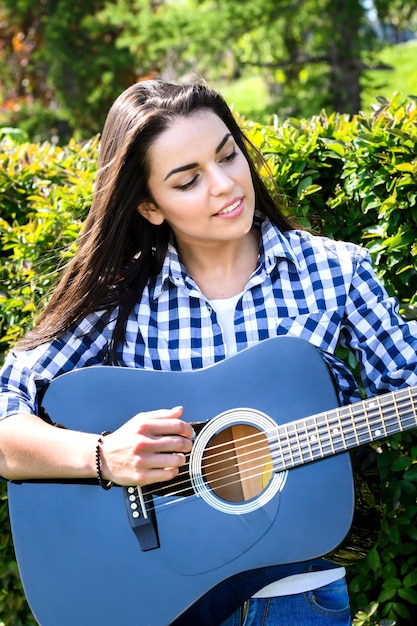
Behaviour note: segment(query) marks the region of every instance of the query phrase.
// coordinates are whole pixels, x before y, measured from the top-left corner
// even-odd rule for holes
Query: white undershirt
[[[253,597],[258,598],[274,597],[301,593],[312,590],[331,583],[344,577],[346,573],[345,567],[338,567],[321,571],[317,571],[298,574],[285,577],[268,585],[256,593]],[[210,300],[210,304],[216,313],[217,319],[221,327],[227,355],[230,356],[236,353],[237,349],[234,325],[234,317],[236,305],[242,294],[223,299],[218,299]]]
[[[226,353],[229,357],[237,352],[237,348],[234,325],[234,317],[236,305],[242,294],[240,293],[227,299],[218,299],[210,300],[210,304],[216,313],[217,319],[221,327],[224,341],[226,348]]]

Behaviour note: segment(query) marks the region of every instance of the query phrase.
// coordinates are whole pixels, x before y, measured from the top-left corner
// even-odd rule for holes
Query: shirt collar
[[[279,231],[278,227],[271,223],[269,219],[264,218],[262,222],[260,219],[255,219],[255,225],[259,227],[261,231],[261,237],[259,255],[259,264],[264,266],[267,273],[270,273],[275,266],[278,260],[284,258],[293,263],[299,271],[299,264],[296,256],[290,244],[287,234]],[[168,287],[169,281],[176,286],[182,286],[188,289],[195,289],[196,287],[179,258],[177,250],[171,237],[168,247],[168,250],[161,271],[156,279],[153,294],[153,298],[158,298],[164,289]]]
[[[290,244],[289,238],[287,233],[281,233],[278,228],[266,218],[260,225],[261,232],[260,255],[260,262],[269,274],[275,266],[278,260],[284,258],[295,264],[298,271],[300,269],[298,260]]]
[[[173,242],[172,236],[168,244],[168,248],[161,271],[156,278],[155,286],[153,293],[154,298],[158,298],[164,289],[164,288],[168,288],[168,283],[170,282],[177,286],[184,285],[188,276],[179,258],[177,250]]]

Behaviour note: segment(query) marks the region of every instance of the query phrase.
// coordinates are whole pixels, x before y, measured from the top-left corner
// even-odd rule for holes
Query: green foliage
[[[250,125],[250,136],[266,156],[278,188],[287,199],[291,212],[297,216],[302,225],[314,228],[332,237],[362,243],[369,249],[378,273],[391,293],[396,294],[410,315],[417,298],[417,215],[416,201],[417,163],[417,109],[414,99],[398,95],[390,101],[381,98],[372,115],[360,114],[351,118],[346,115],[323,113],[308,119],[289,119],[282,122],[276,119],[273,127],[263,127],[257,124]]]
[[[290,0],[281,0],[278,4],[272,0],[257,2],[198,0],[183,0],[154,2],[150,0],[117,0],[105,6],[96,17],[110,29],[122,26],[116,45],[133,55],[145,73],[163,68],[168,76],[195,74],[209,80],[239,76],[247,69],[261,73],[269,87],[271,107],[284,109],[294,115],[313,110],[310,104],[329,105],[337,109],[336,102],[348,113],[357,109],[362,48],[368,49],[371,38],[366,28],[366,14],[360,0],[352,0],[348,3],[337,0],[305,0],[295,3]]]
[[[400,91],[405,94],[416,94],[417,76],[417,69],[415,61],[417,50],[417,40],[414,39],[402,44],[384,46],[375,56],[375,61],[380,65],[380,69],[368,69],[364,71],[362,85],[362,108],[368,109],[374,100],[376,94],[391,98],[394,93]]]
[[[368,111],[375,102],[376,95],[391,99],[395,93],[400,92],[404,94],[415,94],[417,81],[417,70],[415,59],[417,52],[417,40],[412,40],[402,44],[385,46],[380,50],[375,52],[369,69],[365,69],[361,78],[361,107],[362,111]],[[280,108],[270,106],[264,75],[258,71],[251,69],[250,73],[244,72],[240,78],[232,81],[214,79],[210,82],[235,108],[240,114],[250,119],[268,123],[271,112],[276,113]],[[315,115],[322,107],[319,92],[314,91],[316,98],[310,92],[308,109],[304,107],[306,102],[302,95],[306,88],[303,84],[304,73],[302,71],[296,96],[297,100],[301,100],[303,105],[302,116]],[[252,96],[256,92],[256,99]]]
[[[13,143],[7,136],[2,142],[2,152],[0,158],[0,200],[1,212],[0,225],[1,241],[0,276],[0,354],[21,336],[29,325],[33,324],[35,313],[40,303],[49,291],[59,268],[71,255],[83,220],[90,206],[97,153],[98,137],[83,145],[72,141],[64,149],[47,143],[42,145]]]
[[[399,295],[402,309],[411,317],[416,317],[417,263],[416,237],[417,221],[416,194],[417,140],[415,99],[396,96],[390,101],[380,100],[373,114],[361,114],[350,118],[345,115],[324,113],[308,119],[275,119],[271,126],[262,127],[256,122],[244,121],[248,135],[265,156],[279,190],[288,201],[288,209],[302,224],[335,238],[351,240],[366,246],[372,255],[378,272],[391,292]],[[6,351],[34,320],[35,311],[47,295],[60,267],[75,250],[77,236],[90,203],[98,149],[98,138],[84,145],[72,141],[64,148],[26,143],[25,137],[6,130],[1,134],[0,201],[1,210],[0,297],[0,350]],[[384,505],[382,532],[378,543],[365,559],[350,567],[349,579],[356,626],[391,625],[405,626],[416,621],[417,583],[416,515],[417,511],[417,439],[413,431],[392,437],[378,448],[378,460],[382,482]],[[0,554],[2,585],[0,613],[6,625],[16,626],[33,624],[23,599],[14,563],[3,489],[0,510]]]
[[[46,138],[50,141],[64,143],[73,135],[78,138],[90,137],[101,130],[108,110],[117,95],[137,78],[137,62],[126,49],[121,49],[115,44],[120,31],[120,26],[110,27],[95,17],[106,4],[105,0],[85,0],[78,2],[63,0],[56,2],[32,0],[0,0],[0,35],[2,42],[0,55],[0,125],[18,126],[27,132],[31,139]],[[7,67],[7,72],[2,71],[3,66]]]
[[[259,76],[267,93],[262,113],[281,111],[283,115],[308,116],[324,108],[351,113],[360,109],[360,92],[365,69],[372,60],[379,45],[369,23],[363,0],[279,0],[260,0],[253,2],[238,0],[111,0],[86,0],[82,2],[25,0],[0,0],[0,125],[19,126],[33,138],[44,138],[64,144],[71,135],[82,139],[100,131],[109,105],[122,90],[135,81],[150,76],[161,76],[175,81],[198,76],[210,81],[234,81],[238,77]],[[251,111],[258,107],[259,93],[253,92]],[[393,20],[404,2],[399,1],[389,17]]]
[[[417,599],[416,546],[417,531],[415,525],[417,510],[417,468],[416,464],[417,446],[415,433],[405,433],[393,437],[381,447],[379,458],[379,468],[383,486],[384,516],[381,536],[378,544],[367,556],[365,560],[356,564],[351,573],[351,593],[357,605],[366,604],[372,597],[379,605],[379,614],[386,619],[397,620],[401,625],[415,623]]]

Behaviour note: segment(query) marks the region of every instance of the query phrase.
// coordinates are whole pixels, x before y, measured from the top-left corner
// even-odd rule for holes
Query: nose
[[[228,173],[225,172],[224,168],[217,164],[214,164],[210,170],[209,175],[210,190],[213,196],[221,195],[225,193],[229,193],[233,188],[234,184],[233,180]]]

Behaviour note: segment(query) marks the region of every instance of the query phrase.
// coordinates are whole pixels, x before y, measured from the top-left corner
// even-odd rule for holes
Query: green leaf
[[[403,582],[405,587],[410,587],[417,586],[417,570],[414,570],[405,576]]]
[[[408,481],[413,481],[417,479],[417,463],[413,463],[413,464],[410,468],[405,471],[404,475],[404,479]]]
[[[415,173],[416,169],[416,165],[412,163],[401,163],[399,164],[394,166],[394,169],[398,171],[406,172]]]
[[[402,471],[409,467],[412,463],[412,459],[406,455],[402,455],[402,456],[395,460],[392,465],[392,470],[395,471]]]
[[[401,617],[405,619],[409,619],[410,615],[410,613],[407,607],[403,604],[398,602],[394,602],[393,605],[393,610]]]
[[[381,562],[379,554],[377,550],[376,549],[372,549],[368,554],[366,557],[366,561],[369,567],[375,572],[380,568],[381,564]]]

